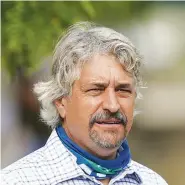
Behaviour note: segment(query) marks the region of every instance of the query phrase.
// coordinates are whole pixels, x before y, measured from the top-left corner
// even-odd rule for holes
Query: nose
[[[108,88],[104,95],[103,103],[102,105],[104,110],[108,110],[113,113],[117,112],[120,108],[120,105],[118,101],[116,96],[116,92],[115,91],[111,89],[109,91]]]

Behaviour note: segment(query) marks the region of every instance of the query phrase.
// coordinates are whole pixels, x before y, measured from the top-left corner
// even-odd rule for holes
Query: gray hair
[[[38,99],[41,103],[41,117],[46,124],[54,128],[58,125],[60,118],[59,114],[53,102],[58,98],[70,95],[72,91],[72,86],[75,80],[79,79],[80,75],[80,70],[83,65],[91,59],[93,55],[98,54],[110,54],[115,56],[123,66],[125,70],[131,73],[135,81],[137,93],[139,88],[142,84],[142,79],[140,74],[141,58],[134,45],[130,42],[128,38],[121,34],[109,28],[98,26],[93,23],[85,22],[80,22],[70,27],[64,35],[59,41],[54,51],[53,58],[53,62],[51,78],[48,82],[40,82],[34,85],[34,91],[37,95]]]

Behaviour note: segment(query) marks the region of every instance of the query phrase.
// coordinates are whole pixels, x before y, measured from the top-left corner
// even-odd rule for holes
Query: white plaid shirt
[[[102,183],[94,178],[85,174],[83,170],[77,165],[76,161],[76,157],[69,152],[64,146],[60,140],[55,130],[54,129],[45,146],[12,164],[1,171],[1,184],[4,185],[52,185],[102,185]],[[123,171],[115,177],[110,180],[109,185],[140,185],[138,184],[147,185],[168,185],[158,174],[144,166],[132,160],[124,171]]]

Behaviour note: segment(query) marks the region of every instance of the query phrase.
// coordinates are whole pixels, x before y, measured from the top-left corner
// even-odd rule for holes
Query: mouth
[[[96,121],[96,123],[101,125],[105,124],[108,125],[118,125],[123,123],[119,120],[112,119],[110,120],[106,120]]]

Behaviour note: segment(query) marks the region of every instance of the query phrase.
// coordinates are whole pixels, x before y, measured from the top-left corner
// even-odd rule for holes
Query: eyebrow
[[[108,83],[102,82],[93,82],[88,84],[91,86],[96,86],[100,88],[104,88],[108,86]]]
[[[117,85],[116,88],[117,89],[123,88],[124,89],[132,89],[133,87],[133,85],[129,83],[121,83]]]
[[[103,82],[90,82],[90,83],[85,85],[85,84],[81,87],[86,87],[95,86],[99,88],[104,88],[108,87],[109,83]],[[118,83],[118,86],[117,84],[115,88],[118,89],[123,88],[128,89],[132,89],[133,87],[133,85],[129,83],[125,82],[125,84],[123,81],[122,83]]]
[[[87,84],[82,84],[81,87],[82,89],[86,89],[92,87],[92,86],[95,87],[100,88],[104,88],[108,87],[108,83],[102,82],[91,82]]]

